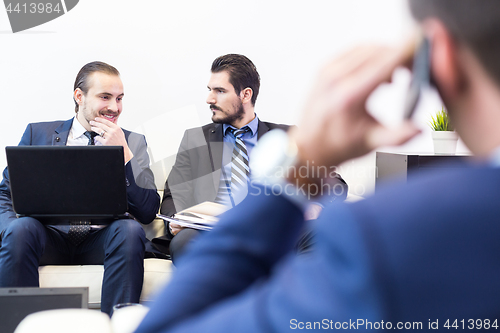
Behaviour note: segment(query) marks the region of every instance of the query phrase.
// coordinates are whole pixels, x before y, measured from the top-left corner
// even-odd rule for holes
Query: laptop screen
[[[96,219],[117,217],[123,215],[127,210],[127,197],[126,192],[123,147],[119,146],[17,146],[15,147],[6,147],[7,160],[13,206],[16,213],[21,216],[74,219]]]

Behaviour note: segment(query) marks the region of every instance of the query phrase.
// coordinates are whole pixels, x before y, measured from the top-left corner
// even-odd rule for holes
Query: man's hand
[[[103,145],[123,146],[124,150],[124,156],[125,164],[133,158],[133,154],[128,145],[123,131],[119,126],[108,120],[101,117],[96,117],[94,120],[89,122],[91,126],[91,130],[95,132],[100,135],[95,137],[95,141],[99,142]]]
[[[175,236],[178,232],[185,228],[179,225],[172,222],[170,222],[169,225],[169,227],[171,234]]]
[[[314,203],[311,203],[307,208],[304,214],[304,220],[308,221],[310,220],[314,220],[318,218],[323,208],[319,205]]]
[[[393,72],[398,66],[408,64],[411,60],[414,51],[408,44],[398,49],[380,46],[369,46],[355,48],[328,64],[322,71],[304,112],[298,129],[290,133],[298,148],[298,167],[309,165],[330,167],[363,155],[381,146],[402,144],[418,134],[419,130],[408,121],[403,123],[397,128],[390,129],[385,127],[368,113],[365,106],[366,101],[372,92],[382,83],[390,80]],[[298,179],[300,183],[309,183],[318,181],[313,179]],[[296,179],[288,179],[294,183]]]

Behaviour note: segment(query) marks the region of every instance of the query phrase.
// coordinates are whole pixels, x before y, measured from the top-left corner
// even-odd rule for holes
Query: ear
[[[423,27],[426,35],[430,37],[431,43],[431,74],[441,95],[444,100],[455,100],[462,93],[465,82],[465,76],[459,56],[457,44],[445,26],[439,21],[435,19],[429,19],[423,22]]]
[[[240,98],[243,104],[251,102],[251,101],[253,94],[253,90],[250,88],[248,87],[240,91]]]
[[[79,106],[82,106],[85,96],[83,92],[80,88],[76,88],[74,92],[74,99]]]

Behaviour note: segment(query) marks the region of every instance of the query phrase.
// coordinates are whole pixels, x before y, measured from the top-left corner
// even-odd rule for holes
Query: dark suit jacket
[[[489,320],[490,327],[500,315],[500,204],[500,169],[486,166],[471,166],[464,169],[446,170],[409,180],[408,185],[396,185],[379,191],[371,198],[352,204],[334,204],[324,210],[314,227],[317,237],[314,250],[298,257],[294,252],[294,241],[304,224],[301,213],[293,203],[283,196],[250,193],[240,205],[226,213],[213,231],[205,234],[191,246],[177,264],[177,270],[136,332],[140,333],[155,332],[288,332],[314,325],[317,330],[334,330],[335,325],[349,329],[353,321],[356,329],[380,331],[382,321],[394,329],[400,323],[409,323],[412,331],[430,331],[449,332],[445,324],[453,325],[455,318],[462,329],[462,318],[467,329],[473,319]],[[429,329],[429,324],[437,322],[437,330]]]
[[[223,124],[210,123],[202,127],[186,130],[177,155],[175,164],[172,169],[166,182],[161,207],[161,213],[165,215],[171,215],[177,212],[205,201],[214,201],[216,197],[219,184],[221,171],[223,150]],[[269,131],[277,128],[287,131],[290,126],[284,125],[258,121],[258,140]]]
[[[125,170],[127,179],[127,193],[129,212],[142,223],[146,224],[151,222],[154,219],[159,207],[159,196],[155,187],[153,174],[149,168],[149,157],[147,153],[147,145],[144,136],[123,129],[129,146],[134,155],[131,161],[125,166]],[[19,144],[20,145],[66,145],[67,140],[71,127],[73,119],[65,121],[61,121],[34,123],[28,125]],[[3,179],[0,185],[0,232],[4,229],[7,224],[17,217],[12,207],[8,169],[6,167],[3,173]]]

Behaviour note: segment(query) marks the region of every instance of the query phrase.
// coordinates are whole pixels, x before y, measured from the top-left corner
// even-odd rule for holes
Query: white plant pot
[[[451,155],[455,155],[458,138],[458,134],[453,131],[432,131],[432,135],[434,147],[434,154]]]

